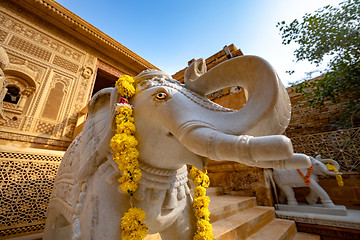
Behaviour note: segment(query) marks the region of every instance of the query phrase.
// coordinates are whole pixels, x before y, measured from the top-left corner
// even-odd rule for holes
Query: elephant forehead
[[[224,112],[234,112],[234,110],[223,107],[196,93],[186,88],[185,85],[175,80],[171,79],[167,79],[161,78],[160,79],[154,78],[156,79],[146,80],[143,81],[137,85],[136,94],[140,94],[144,90],[150,90],[154,88],[155,89],[159,87],[162,87],[166,89],[171,89],[171,92],[175,91],[180,93],[186,97],[186,98],[203,107],[210,110]]]

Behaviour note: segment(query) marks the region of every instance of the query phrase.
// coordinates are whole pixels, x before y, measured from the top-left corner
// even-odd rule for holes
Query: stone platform
[[[347,212],[346,207],[341,205],[337,205],[334,207],[328,208],[330,207],[322,207],[324,206],[320,204],[312,205],[301,205],[301,204],[296,206],[284,204],[275,204],[275,208],[278,210],[285,211],[298,212],[307,213],[322,214],[331,215],[346,216]]]
[[[332,215],[319,213],[319,212],[315,213],[311,213],[299,210],[295,211],[277,210],[275,211],[276,217],[283,219],[293,220],[298,223],[314,224],[318,225],[336,227],[340,228],[353,229],[360,230],[360,210],[346,209],[347,214],[346,216],[340,215]]]

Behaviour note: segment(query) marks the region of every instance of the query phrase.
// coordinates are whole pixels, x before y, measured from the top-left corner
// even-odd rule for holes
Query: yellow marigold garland
[[[194,190],[195,196],[193,203],[193,207],[195,210],[195,215],[197,219],[197,229],[193,238],[195,240],[213,240],[214,238],[212,231],[212,226],[209,222],[210,218],[210,213],[208,209],[209,205],[210,199],[206,194],[206,188],[210,185],[210,181],[208,176],[206,172],[204,173],[192,166],[190,169],[189,177],[192,179],[197,186]]]
[[[326,165],[329,171],[332,171],[337,173],[338,172],[339,172],[335,166],[330,163],[327,163]],[[340,185],[340,187],[344,186],[344,183],[341,175],[336,175],[336,179],[339,187]]]
[[[137,182],[141,177],[141,172],[139,165],[138,158],[139,154],[136,148],[138,143],[134,135],[136,129],[134,123],[134,119],[132,116],[132,106],[128,103],[128,99],[132,97],[135,93],[134,79],[128,75],[124,75],[117,80],[116,84],[117,90],[121,97],[121,102],[117,104],[118,110],[115,121],[117,126],[116,133],[110,141],[110,146],[114,152],[113,155],[113,160],[118,164],[118,168],[122,171],[122,176],[117,180],[119,181],[121,190],[128,194],[132,197],[134,193],[138,188]],[[144,239],[147,234],[148,228],[144,222],[145,220],[145,212],[141,209],[132,206],[124,215],[121,221],[122,239],[126,240],[127,239],[131,240]]]

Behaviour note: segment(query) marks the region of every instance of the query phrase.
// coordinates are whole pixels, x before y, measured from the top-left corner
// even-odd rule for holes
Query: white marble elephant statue
[[[306,197],[307,202],[311,205],[315,205],[317,201],[320,197],[321,202],[324,207],[335,207],[329,196],[326,192],[318,183],[318,176],[334,176],[343,174],[338,172],[329,171],[325,163],[330,163],[335,166],[338,171],[340,168],[339,164],[335,161],[331,159],[322,159],[320,155],[317,155],[316,158],[310,157],[312,165],[312,171],[310,176],[308,176],[309,185],[306,184],[304,179],[297,170],[291,169],[281,170],[277,169],[273,171],[273,178],[275,182],[279,187],[285,194],[287,198],[287,205],[298,205],[294,192],[293,187],[310,187],[310,193]],[[305,177],[309,170],[305,168],[299,169]]]
[[[226,61],[207,72],[205,62],[201,59],[194,62],[185,73],[185,84],[182,84],[163,72],[156,70],[146,70],[135,77],[137,85],[136,95],[129,100],[133,107],[138,144],[139,159],[142,176],[132,202],[119,188],[118,178],[121,174],[112,158],[109,142],[114,133],[114,109],[118,98],[116,89],[111,88],[103,89],[94,96],[88,106],[88,117],[82,132],[72,143],[65,154],[58,172],[49,206],[44,238],[49,240],[62,239],[121,239],[120,221],[125,211],[132,205],[143,209],[146,214],[146,224],[149,228],[149,233],[159,232],[163,239],[192,239],[196,227],[194,212],[191,205],[192,198],[189,193],[186,163],[202,169],[205,157],[217,160],[231,160],[254,166],[283,169],[309,167],[310,161],[307,156],[293,153],[291,141],[282,134],[290,120],[290,104],[288,95],[272,67],[264,60],[255,56],[243,56]],[[229,86],[242,86],[249,91],[249,99],[244,108],[238,111],[222,107],[208,100],[205,95]]]

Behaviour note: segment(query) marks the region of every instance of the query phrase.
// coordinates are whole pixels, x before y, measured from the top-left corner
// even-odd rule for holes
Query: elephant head
[[[137,137],[139,144],[140,160],[155,167],[175,169],[186,163],[200,166],[202,157],[208,157],[215,160],[230,160],[244,163],[253,166],[279,168],[296,168],[307,167],[311,164],[307,156],[294,154],[290,140],[281,135],[289,123],[291,106],[287,93],[274,70],[265,60],[254,56],[244,56],[231,59],[219,65],[207,72],[204,60],[195,61],[189,68],[185,74],[185,84],[182,84],[163,72],[156,70],[146,70],[134,78],[137,84],[137,92],[131,100],[134,110],[135,124],[137,128]],[[229,86],[240,86],[246,88],[249,93],[249,99],[244,108],[238,111],[222,107],[208,100],[205,95]]]
[[[313,173],[318,176],[334,176],[343,174],[339,172],[335,172],[328,170],[326,164],[329,163],[335,166],[335,167],[338,171],[340,170],[340,166],[335,160],[329,159],[323,159],[322,160],[321,155],[317,155],[315,158],[311,157],[310,158],[313,168]]]
[[[290,117],[290,102],[286,91],[272,67],[264,60],[255,56],[243,56],[228,60],[207,72],[204,60],[195,61],[185,74],[185,84],[178,82],[162,71],[154,70],[146,70],[135,77],[137,87],[135,96],[129,101],[134,107],[134,114],[140,162],[159,168],[178,169],[185,164],[190,164],[202,168],[204,156],[214,160],[227,160],[240,162],[253,166],[282,169],[289,168],[305,168],[310,166],[310,161],[308,157],[302,154],[293,154],[291,140],[281,135],[288,125]],[[87,121],[84,127],[79,145],[82,154],[79,175],[80,180],[93,173],[99,164],[107,158],[112,158],[108,144],[110,139],[114,132],[115,103],[119,99],[116,89],[102,89],[95,95],[89,105],[89,112]],[[240,86],[246,88],[249,94],[248,102],[241,110],[237,111],[223,107],[208,100],[205,95],[228,86]]]

